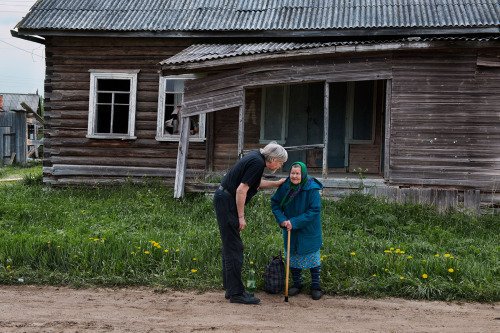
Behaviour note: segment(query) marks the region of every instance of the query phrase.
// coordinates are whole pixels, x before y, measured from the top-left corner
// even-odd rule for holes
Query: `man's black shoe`
[[[230,299],[230,296],[227,290],[225,292],[225,299]],[[244,294],[251,295],[249,296],[254,296],[254,295],[253,293],[249,293],[245,291]]]
[[[244,293],[236,295],[232,295],[230,298],[230,302],[232,303],[249,304],[258,304],[260,303],[260,299],[252,295],[254,294],[250,294],[245,292]]]
[[[311,291],[311,295],[313,300],[319,300],[323,295],[323,291],[320,289],[312,289]]]

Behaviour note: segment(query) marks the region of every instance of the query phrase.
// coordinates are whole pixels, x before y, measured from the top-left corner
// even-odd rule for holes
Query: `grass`
[[[27,177],[30,178],[41,178],[41,162],[32,162],[23,166],[17,165],[11,165],[0,167],[0,180],[2,179],[18,177],[23,178]]]
[[[0,186],[0,284],[99,285],[146,285],[158,288],[194,289],[203,290],[221,289],[220,239],[211,200],[208,196],[192,194],[181,200],[175,200],[171,189],[156,183],[139,186],[130,184],[109,188],[51,188],[42,186],[36,174],[31,180]],[[418,299],[484,301],[498,301],[500,293],[500,219],[498,215],[475,217],[459,213],[439,214],[431,207],[391,204],[364,195],[352,195],[336,202],[324,200],[322,214],[324,241],[322,252],[322,286],[328,294],[357,295],[372,297],[393,296]],[[253,260],[257,273],[257,288],[263,288],[262,272],[271,257],[283,251],[283,243],[270,209],[269,196],[259,193],[247,207],[247,228],[242,234],[245,247],[244,277]]]

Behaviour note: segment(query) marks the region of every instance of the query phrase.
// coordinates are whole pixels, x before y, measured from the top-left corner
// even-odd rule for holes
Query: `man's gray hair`
[[[263,148],[260,149],[260,153],[265,157],[266,161],[271,162],[277,160],[281,162],[286,162],[288,158],[288,154],[284,147],[273,141],[268,144]]]

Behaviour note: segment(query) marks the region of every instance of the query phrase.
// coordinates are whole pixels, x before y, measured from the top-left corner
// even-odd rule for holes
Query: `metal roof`
[[[36,94],[27,94],[5,93],[0,93],[3,99],[3,101],[1,109],[4,111],[14,111],[25,110],[21,105],[22,102],[26,103],[30,108],[36,112],[39,104],[40,96]]]
[[[482,27],[489,26],[498,27],[500,23],[500,0],[39,0],[31,9],[27,15],[18,25],[18,29],[35,30],[139,31],[209,31],[282,31],[371,28],[401,28],[456,27]]]

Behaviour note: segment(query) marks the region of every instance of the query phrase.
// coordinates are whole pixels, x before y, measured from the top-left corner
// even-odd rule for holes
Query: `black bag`
[[[265,281],[264,287],[265,291],[272,294],[277,294],[283,292],[285,283],[285,266],[282,258],[280,254],[280,256],[275,256],[266,267],[264,275],[264,283]]]

